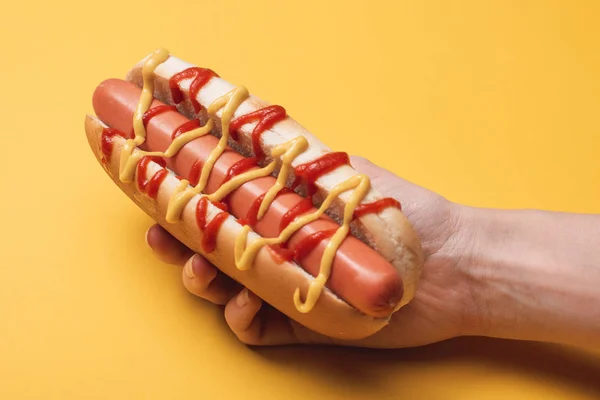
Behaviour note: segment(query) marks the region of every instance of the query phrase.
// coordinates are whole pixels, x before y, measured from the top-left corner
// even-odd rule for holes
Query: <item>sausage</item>
[[[402,298],[403,292],[402,280],[398,272],[384,257],[355,237],[349,235],[343,242],[335,256],[330,277],[326,285],[329,289],[346,302],[362,312],[373,317],[386,317],[394,310]],[[93,107],[98,118],[109,126],[123,132],[131,132],[133,116],[142,91],[136,86],[120,79],[111,79],[103,82],[97,87],[93,95]],[[147,126],[147,138],[141,149],[149,151],[164,151],[170,145],[173,131],[190,120],[176,111],[167,111],[151,119]],[[210,134],[186,143],[174,157],[166,159],[167,166],[177,174],[187,179],[196,160],[206,161],[210,153],[217,145],[218,139]],[[253,202],[275,184],[275,177],[269,176],[248,181],[229,195],[229,213],[239,219],[246,216]],[[280,221],[288,211],[304,199],[297,194],[293,192],[280,195],[275,199],[261,220],[252,228],[263,237],[275,237],[280,233]],[[220,186],[231,166],[245,157],[229,147],[217,161],[209,177],[205,192],[212,193]],[[291,249],[304,238],[318,231],[336,229],[340,225],[326,216],[304,226],[290,238],[288,244]],[[297,263],[306,271],[315,277],[318,272],[321,257],[328,241],[323,240]],[[155,99],[151,108],[164,104]]]

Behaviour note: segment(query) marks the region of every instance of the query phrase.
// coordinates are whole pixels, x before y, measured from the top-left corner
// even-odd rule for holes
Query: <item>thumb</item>
[[[362,157],[358,156],[351,156],[351,165],[359,172],[366,175],[370,178],[372,186],[384,197],[392,197],[399,201],[407,214],[411,214],[415,209],[429,205],[441,197],[427,189],[426,189],[399,177],[390,171],[381,167]]]
[[[408,183],[386,169],[380,167],[364,157],[356,156],[351,156],[351,165],[359,172],[366,175],[370,178],[372,184],[386,197],[393,197],[398,192],[395,187],[397,185],[401,182]]]

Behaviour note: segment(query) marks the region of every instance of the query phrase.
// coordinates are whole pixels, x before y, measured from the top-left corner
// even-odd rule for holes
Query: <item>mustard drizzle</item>
[[[300,288],[296,288],[293,297],[294,304],[299,312],[306,313],[314,308],[330,275],[334,257],[342,242],[348,235],[355,208],[360,204],[370,189],[370,181],[366,175],[356,175],[335,186],[315,212],[297,217],[275,238],[258,237],[248,244],[248,235],[253,229],[247,225],[243,226],[235,241],[234,254],[236,267],[243,271],[248,270],[252,265],[260,249],[267,245],[282,244],[305,225],[320,218],[341,193],[354,189],[344,209],[343,222],[329,241],[322,257],[318,274],[309,286],[305,301],[301,300]],[[164,157],[172,157],[186,144],[192,140],[210,133],[214,125],[213,119],[209,118],[205,125],[185,133],[174,139],[165,152],[147,152],[139,149],[133,154],[134,149],[144,143],[146,138],[146,130],[143,123],[143,115],[150,107],[154,98],[154,82],[152,78],[156,68],[171,56],[165,49],[157,49],[144,63],[142,70],[143,86],[141,95],[133,117],[134,139],[128,139],[122,147],[119,170],[119,177],[122,182],[132,182],[136,166],[144,155]],[[175,223],[180,219],[183,209],[195,195],[202,195],[213,167],[226,148],[229,138],[229,125],[236,110],[250,96],[248,91],[244,86],[239,86],[213,101],[207,109],[209,116],[216,117],[217,112],[222,109],[221,120],[221,137],[216,148],[212,151],[203,167],[198,183],[195,187],[190,187],[188,180],[182,179],[170,199],[167,207],[166,220],[170,223]],[[265,195],[258,212],[257,219],[262,218],[278,194],[286,185],[293,161],[309,147],[305,136],[299,136],[272,149],[271,153],[273,160],[265,167],[245,172],[232,178],[213,193],[205,196],[211,201],[219,201],[248,181],[270,175],[274,172],[279,157],[282,164],[276,182]]]

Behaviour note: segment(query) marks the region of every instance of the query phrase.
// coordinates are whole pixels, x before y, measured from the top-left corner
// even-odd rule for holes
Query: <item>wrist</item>
[[[470,325],[466,335],[516,339],[532,339],[540,330],[537,310],[532,306],[534,297],[544,295],[541,290],[535,293],[538,275],[538,269],[547,267],[546,253],[543,248],[532,249],[535,236],[530,233],[527,225],[536,223],[528,217],[529,211],[510,211],[463,206],[459,206],[459,243],[456,267],[463,278],[471,296],[472,308],[468,310]]]
[[[452,203],[452,211],[453,229],[440,252],[445,253],[451,261],[458,284],[463,294],[459,303],[460,326],[459,336],[489,336],[491,332],[490,309],[490,302],[483,284],[485,280],[482,265],[482,257],[485,253],[482,248],[482,238],[485,229],[485,219],[479,214],[482,210],[468,206]]]
[[[501,338],[579,344],[597,342],[600,324],[590,322],[596,321],[599,314],[597,305],[600,298],[596,289],[600,279],[600,271],[597,265],[590,264],[590,260],[596,260],[599,255],[597,240],[591,239],[590,228],[596,220],[591,221],[588,217],[532,210],[498,210],[459,206],[458,249],[461,253],[456,256],[456,268],[466,282],[472,297],[473,308],[469,312],[471,324],[465,335],[489,336]]]
[[[501,263],[493,255],[491,243],[504,241],[504,237],[511,237],[510,226],[501,227],[493,223],[490,214],[494,211],[469,206],[457,205],[457,231],[455,241],[455,268],[467,287],[470,298],[470,307],[465,310],[465,319],[466,323],[463,335],[468,336],[484,336],[497,337],[495,316],[498,305],[488,285],[489,270],[494,268],[494,264]]]
[[[485,312],[482,308],[484,291],[477,290],[480,286],[474,281],[479,277],[476,259],[475,255],[479,253],[477,242],[481,228],[475,214],[475,209],[442,199],[435,209],[442,213],[443,217],[438,220],[444,221],[434,229],[429,229],[430,234],[423,239],[424,249],[427,256],[427,270],[435,274],[436,278],[427,277],[427,281],[437,281],[437,274],[441,277],[441,281],[435,284],[443,285],[443,300],[440,305],[445,318],[443,326],[449,337],[462,336],[478,336],[485,335],[488,330],[488,319]],[[423,287],[423,292],[430,292]]]

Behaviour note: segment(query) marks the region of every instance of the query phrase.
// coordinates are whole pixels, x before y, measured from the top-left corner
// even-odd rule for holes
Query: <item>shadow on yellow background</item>
[[[420,386],[414,393],[417,398],[439,398],[442,393],[449,398],[464,398],[470,395],[489,396],[497,396],[496,390],[508,384],[519,387],[519,376],[529,376],[532,381],[551,386],[570,387],[594,397],[600,396],[600,385],[597,380],[600,375],[600,362],[590,354],[574,350],[543,344],[481,338],[459,338],[419,348],[377,351],[357,349],[318,348],[318,354],[301,349],[284,349],[262,348],[256,351],[275,366],[291,370],[305,378],[323,385],[343,386],[355,393],[367,397],[376,388],[390,389],[400,385],[388,376],[379,373],[379,368],[395,369],[409,381],[416,380]],[[439,386],[439,373],[443,375],[445,384]],[[459,378],[467,371],[471,378],[467,380]],[[452,374],[457,379],[451,383],[445,382]],[[454,372],[447,372],[447,365],[454,365]]]
[[[547,345],[467,338],[414,349],[387,351],[324,348],[250,349],[238,343],[223,323],[221,310],[193,298],[181,286],[179,269],[161,264],[152,257],[142,238],[151,221],[114,187],[93,158],[83,133],[84,114],[91,111],[91,92],[102,79],[122,76],[134,63],[159,46],[182,58],[215,70],[232,83],[243,84],[262,98],[285,106],[291,114],[333,148],[364,156],[397,174],[459,202],[486,207],[546,209],[600,214],[599,114],[600,106],[600,3],[593,1],[390,1],[384,2],[320,1],[121,2],[110,0],[98,3],[59,1],[51,2],[16,2],[3,7],[0,17],[2,151],[0,180],[3,184],[0,283],[0,399],[52,398],[353,399],[591,399],[600,397],[600,362],[597,355]]]

